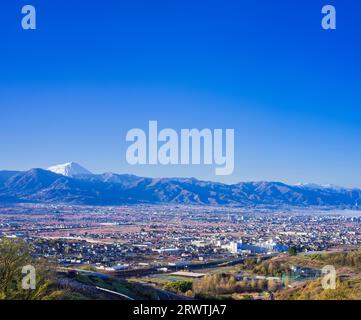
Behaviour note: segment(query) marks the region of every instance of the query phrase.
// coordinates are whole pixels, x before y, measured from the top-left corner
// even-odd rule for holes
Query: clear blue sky
[[[69,161],[76,161],[95,172],[111,171],[149,176],[193,176],[204,179],[217,180],[212,167],[147,166],[131,167],[125,163],[125,133],[136,126],[145,129],[149,120],[158,120],[160,128],[236,128],[236,166],[233,176],[221,178],[226,182],[245,180],[276,180],[290,183],[305,182],[326,183],[361,187],[361,86],[360,1],[350,0],[253,0],[246,1],[134,0],[70,1],[60,0],[26,1],[4,0],[0,5],[0,169],[25,169],[48,166]],[[326,4],[335,4],[337,11],[337,31],[324,31],[321,27],[321,7]],[[21,5],[32,4],[37,8],[37,31],[21,30]]]

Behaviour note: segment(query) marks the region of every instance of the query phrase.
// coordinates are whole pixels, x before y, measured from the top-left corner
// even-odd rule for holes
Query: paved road
[[[135,300],[131,297],[123,294],[110,290],[96,286],[92,286],[83,284],[73,279],[65,278],[66,277],[58,279],[58,283],[61,285],[70,287],[74,289],[82,291],[91,293],[92,294],[97,294],[100,292],[99,291],[104,293],[106,297],[109,297],[109,299],[131,300]]]
[[[110,290],[96,286],[95,288],[101,291],[109,293],[114,295],[119,296],[126,299],[127,300],[136,300],[126,295]]]
[[[95,294],[100,291],[108,295],[112,298],[131,300],[135,300],[135,299],[127,295],[114,291],[96,286],[92,286],[83,284],[73,279],[64,277],[59,279],[59,284],[71,287],[78,290],[89,292]],[[190,298],[175,294],[175,293],[160,289],[150,286],[142,284],[137,284],[148,288],[152,288],[156,292],[158,296],[158,300],[193,300]],[[78,269],[70,269],[70,270],[85,274],[103,278],[105,276],[109,279],[111,278],[106,275],[86,270]]]

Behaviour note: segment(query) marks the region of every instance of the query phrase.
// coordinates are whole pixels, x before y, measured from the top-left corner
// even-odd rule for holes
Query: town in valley
[[[212,295],[235,299],[274,299],[278,294],[321,277],[322,263],[303,263],[310,257],[321,254],[357,251],[361,244],[361,211],[329,208],[274,208],[265,206],[256,208],[162,204],[156,205],[141,204],[117,206],[94,206],[59,204],[33,204],[26,203],[0,206],[0,237],[11,239],[21,239],[31,246],[33,258],[44,259],[53,265],[63,283],[82,291],[94,285],[89,279],[111,279],[150,290],[149,299],[190,299]],[[246,288],[227,290],[211,290],[204,282],[213,278],[223,282],[222,277],[237,287],[237,282]],[[130,293],[123,298],[136,299]],[[271,267],[269,261],[275,261]]]

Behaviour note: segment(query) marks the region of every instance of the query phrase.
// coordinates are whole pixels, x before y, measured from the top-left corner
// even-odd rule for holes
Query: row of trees
[[[339,252],[324,254],[316,254],[309,257],[312,259],[320,261],[324,264],[327,265],[325,264],[333,265],[337,267],[350,267],[354,268],[358,271],[361,271],[361,247],[360,249],[356,251],[344,252]]]
[[[290,269],[288,265],[284,264],[279,261],[274,261],[270,260],[272,261],[265,261],[260,264],[255,266],[252,270],[255,273],[261,275],[279,277],[285,276],[289,274],[290,274]]]
[[[259,279],[245,280],[237,281],[233,275],[225,274],[215,274],[213,275],[208,275],[201,280],[201,281],[194,284],[193,291],[197,293],[200,292],[205,292],[217,294],[242,293],[249,292],[253,292],[274,291],[278,289],[281,284],[273,280]]]
[[[281,286],[281,284],[272,280],[261,279],[245,280],[238,281],[233,275],[225,274],[214,274],[205,276],[202,280],[194,282],[186,281],[170,282],[163,288],[179,293],[184,293],[188,296],[198,296],[203,295],[214,296],[227,295],[237,293],[248,293],[252,292],[275,291]]]

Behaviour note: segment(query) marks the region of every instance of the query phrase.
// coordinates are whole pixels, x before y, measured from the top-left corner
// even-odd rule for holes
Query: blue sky
[[[6,0],[1,2],[0,21],[0,169],[24,169],[42,167],[75,160],[94,172],[110,171],[150,176],[194,176],[202,179],[219,180],[229,183],[244,180],[275,180],[289,183],[310,182],[361,187],[361,144],[361,65],[360,22],[361,2],[352,0],[312,0],[192,1],[139,0],[125,1],[108,0],[96,1],[22,1]],[[149,120],[157,120],[160,128],[234,128],[236,136],[235,174],[227,177],[214,177],[214,166],[128,166],[125,161],[126,131],[136,127],[146,129]],[[37,31],[21,30],[21,6],[30,3],[37,8]],[[337,10],[337,31],[326,31],[321,28],[321,7],[333,3]]]

